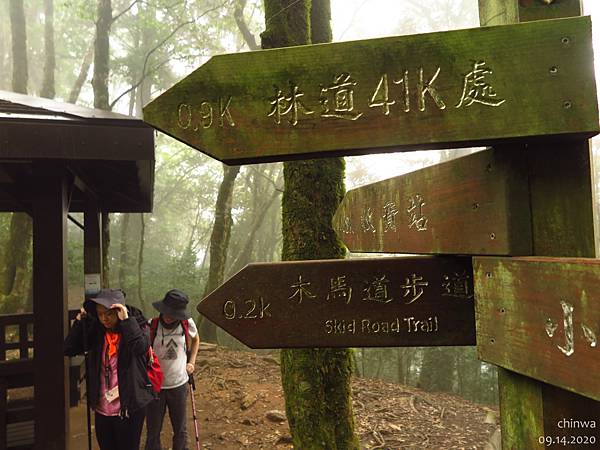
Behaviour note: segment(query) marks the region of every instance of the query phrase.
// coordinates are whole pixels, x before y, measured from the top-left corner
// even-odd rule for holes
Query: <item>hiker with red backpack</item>
[[[187,400],[188,384],[194,371],[195,361],[199,346],[199,337],[197,328],[187,309],[188,299],[185,293],[174,288],[166,293],[162,300],[152,304],[161,314],[149,321],[151,344],[158,358],[164,377],[158,400],[148,405],[147,410],[147,435],[146,450],[161,450],[160,435],[165,414],[168,407],[173,431],[172,450],[188,450],[187,427]]]
[[[87,394],[88,404],[95,412],[95,423],[96,437],[101,450],[138,450],[140,441],[146,407],[155,397],[147,373],[147,365],[150,342],[146,329],[146,320],[139,309],[125,305],[125,294],[119,289],[102,289],[97,294],[86,299],[64,343],[64,353],[67,357],[86,353],[86,375],[89,388]]]

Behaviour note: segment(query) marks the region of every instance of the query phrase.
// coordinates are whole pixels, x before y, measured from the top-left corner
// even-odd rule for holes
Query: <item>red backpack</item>
[[[156,394],[160,393],[164,376],[158,358],[154,352],[151,344],[148,350],[148,360],[146,369],[148,378],[152,386],[152,391]]]

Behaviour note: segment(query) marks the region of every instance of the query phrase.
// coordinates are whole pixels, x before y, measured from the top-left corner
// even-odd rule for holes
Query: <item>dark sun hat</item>
[[[176,289],[172,289],[167,292],[161,301],[153,302],[153,306],[161,313],[172,317],[179,320],[185,320],[190,318],[191,316],[187,310],[187,306],[189,301],[185,293]]]
[[[101,289],[98,293],[94,295],[89,297],[89,300],[105,307],[109,308],[113,305],[118,303],[125,304],[125,297],[124,292],[120,289]]]

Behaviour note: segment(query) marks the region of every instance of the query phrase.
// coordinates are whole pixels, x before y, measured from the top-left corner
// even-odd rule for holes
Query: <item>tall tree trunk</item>
[[[118,279],[118,284],[129,296],[131,293],[131,286],[129,282],[132,269],[132,261],[135,261],[131,256],[131,247],[129,246],[130,238],[129,234],[131,214],[127,213],[124,213],[121,218],[120,225],[120,247]]]
[[[12,43],[12,56],[13,60],[12,83],[12,90],[18,93],[27,94],[28,72],[26,30],[24,7],[23,0],[10,0],[9,8],[10,12]]]
[[[221,284],[223,280],[227,254],[231,232],[232,220],[231,214],[233,189],[235,180],[240,170],[240,166],[229,166],[223,165],[223,179],[219,189],[218,195],[215,207],[215,219],[210,240],[210,256],[208,280],[204,292],[204,297]],[[215,324],[203,318],[200,322],[200,335],[205,341],[216,342],[217,338]]]
[[[45,56],[43,80],[40,95],[47,98],[55,98],[55,69],[56,65],[55,60],[54,29],[54,0],[44,0],[45,12],[44,38],[45,52]]]
[[[234,6],[234,13],[233,15],[239,30],[241,33],[249,49],[253,51],[260,50],[255,38],[250,31],[246,21],[244,17],[244,9],[247,3],[247,0],[237,0]]]
[[[405,376],[404,357],[404,348],[396,348],[396,366],[397,384],[406,384]]]
[[[0,90],[8,90],[9,88],[7,82],[11,81],[7,73],[9,61],[9,56],[7,46],[8,35],[7,34],[7,30],[4,28],[0,30]]]
[[[109,66],[109,41],[110,29],[113,21],[111,0],[98,0],[95,43],[94,48],[94,73],[92,81],[94,96],[94,108],[105,110],[110,110],[108,86]],[[110,284],[110,268],[109,257],[110,231],[110,217],[108,213],[102,213],[102,248],[103,286],[107,288]]]
[[[24,213],[13,213],[10,225],[9,238],[3,253],[3,264],[1,272],[0,313],[15,313],[23,310],[24,306],[27,302],[27,298],[31,281],[31,274],[28,268],[31,253],[32,231],[32,223],[30,217]],[[9,5],[11,26],[13,70],[12,75],[12,91],[27,94],[28,67],[27,60],[26,27],[23,0],[11,0]]]
[[[76,103],[84,83],[87,80],[90,67],[93,59],[94,53],[94,45],[90,45],[85,55],[81,65],[78,77],[71,90],[69,94],[68,101],[70,103]]]
[[[253,207],[252,222],[249,231],[245,232],[244,244],[236,259],[232,262],[228,272],[232,274],[236,273],[252,260],[252,255],[257,239],[257,234],[259,230],[268,216],[269,211],[281,192],[274,188],[269,198],[263,201],[260,205],[256,204]],[[253,196],[263,198],[267,192],[261,190],[253,193]],[[274,185],[281,181],[280,180],[282,174],[281,171]],[[258,180],[254,179],[253,183],[256,184]],[[269,237],[273,239],[273,234]]]
[[[110,110],[109,101],[108,83],[109,69],[109,38],[112,21],[112,9],[111,0],[98,0],[95,46],[94,53],[94,73],[92,81],[94,96],[94,107],[99,109]]]
[[[352,369],[351,351],[347,349],[311,349],[291,350],[281,351],[282,381],[286,404],[286,412],[295,449],[359,449],[359,441],[354,432],[354,420],[352,411],[350,381]],[[344,161],[341,157],[328,159],[290,162],[284,164],[284,191],[282,203],[283,250],[282,260],[344,258],[345,251],[331,226],[331,219],[344,194]],[[266,31],[261,35],[263,48],[281,47],[331,41],[329,0],[265,0],[265,17]],[[316,20],[311,27],[311,17]]]
[[[31,217],[24,213],[14,213],[11,220],[8,243],[4,249],[4,261],[1,274],[0,313],[13,313],[22,312],[27,303],[27,299],[31,282],[31,273],[29,269],[29,261],[31,257],[32,225]]]
[[[155,56],[150,55],[145,67],[144,60],[155,45],[156,35],[156,30],[148,24],[155,18],[151,15],[155,13],[155,8],[151,8],[146,4],[141,4],[139,8],[139,15],[142,24],[141,43],[142,52],[138,52],[142,55],[142,60],[136,62],[138,69],[131,72],[140,74],[142,80],[140,85],[135,89],[136,93],[136,108],[135,106],[136,117],[143,117],[142,108],[151,98],[152,77],[147,76],[147,72],[151,66]],[[134,78],[133,83],[138,82]]]
[[[447,347],[431,347],[424,350],[424,355],[419,378],[419,386],[423,389],[430,391],[452,392],[454,379],[455,359],[451,349]],[[439,370],[443,367],[443,371]]]

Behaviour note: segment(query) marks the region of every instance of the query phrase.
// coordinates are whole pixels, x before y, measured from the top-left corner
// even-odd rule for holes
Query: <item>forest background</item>
[[[0,0],[0,90],[20,92],[141,117],[142,107],[214,55],[259,49],[260,34],[265,28],[262,0]],[[224,280],[252,261],[278,261],[281,257],[281,198],[283,187],[282,163],[228,167],[164,135],[157,132],[154,211],[147,214],[111,214],[106,259],[109,286],[125,289],[129,303],[141,308],[148,317],[156,314],[150,303],[161,298],[168,289],[176,287],[188,293],[193,305]],[[431,390],[453,392],[473,401],[496,403],[496,374],[493,367],[477,360],[474,347],[436,348],[356,349],[353,355],[358,376],[382,378]],[[477,0],[331,0],[334,41],[478,27]],[[31,311],[31,225],[27,215],[2,213],[0,217],[0,314]],[[346,189],[352,188],[461,156],[478,149],[416,152],[346,158]],[[72,308],[81,303],[83,292],[83,231],[70,220],[68,253],[69,301]],[[202,324],[203,337],[230,347],[243,348],[242,344],[207,322]],[[598,5],[589,0],[589,12],[595,17]],[[597,142],[593,140],[594,155],[597,159]],[[71,214],[76,221],[84,222],[78,214]]]

